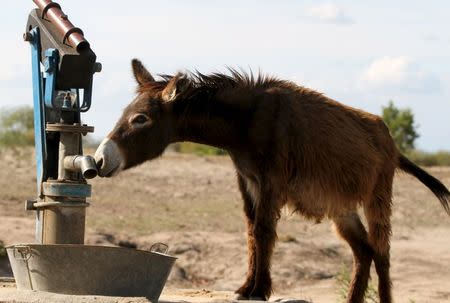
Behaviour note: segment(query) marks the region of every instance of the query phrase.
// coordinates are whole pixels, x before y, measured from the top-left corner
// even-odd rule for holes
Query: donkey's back
[[[373,193],[375,185],[380,178],[392,179],[394,172],[398,165],[399,153],[388,129],[380,117],[342,104],[314,91],[303,88],[299,88],[273,93],[273,100],[283,100],[279,110],[270,113],[275,116],[274,124],[265,127],[273,127],[278,131],[272,132],[276,138],[270,140],[275,143],[272,148],[278,149],[270,155],[279,158],[272,162],[282,164],[279,175],[287,185],[288,196],[287,203],[304,215],[319,220],[325,216],[336,217],[356,210],[357,205],[369,200]],[[279,94],[286,94],[283,99]]]

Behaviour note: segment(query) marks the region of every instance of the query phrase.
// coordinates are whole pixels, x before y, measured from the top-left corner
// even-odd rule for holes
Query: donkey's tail
[[[446,212],[450,215],[450,205],[449,207],[450,199],[450,193],[448,189],[437,179],[419,167],[404,156],[400,154],[399,161],[399,168],[404,171],[414,176],[430,189],[436,196],[439,200]]]

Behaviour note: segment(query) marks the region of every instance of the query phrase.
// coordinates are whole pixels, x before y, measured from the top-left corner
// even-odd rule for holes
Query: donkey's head
[[[95,154],[96,163],[99,169],[99,175],[109,177],[115,175],[121,170],[129,168],[161,155],[165,148],[175,139],[175,125],[172,113],[172,104],[189,85],[189,80],[184,76],[180,74],[173,77],[166,77],[164,81],[156,81],[138,59],[132,59],[132,67],[134,76],[138,84],[137,96],[125,109],[115,127],[102,142]]]

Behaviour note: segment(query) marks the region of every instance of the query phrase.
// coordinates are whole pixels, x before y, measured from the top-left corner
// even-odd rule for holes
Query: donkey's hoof
[[[249,300],[249,298],[241,294],[237,293],[236,292],[232,298],[233,301],[236,301]]]

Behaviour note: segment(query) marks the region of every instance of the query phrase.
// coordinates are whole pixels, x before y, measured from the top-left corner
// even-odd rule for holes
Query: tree
[[[400,109],[395,106],[392,100],[390,100],[388,106],[382,108],[382,116],[384,121],[388,127],[393,138],[396,144],[401,152],[406,153],[414,149],[414,144],[415,140],[420,136],[416,131],[417,126],[415,124],[414,120],[414,116],[412,112],[409,108],[404,109]]]
[[[30,106],[21,106],[7,109],[2,109],[0,112],[0,147],[5,146],[31,146],[35,144],[34,139],[34,117],[33,108]],[[99,144],[99,141],[90,134],[82,137],[84,147],[96,148]]]
[[[32,107],[28,106],[21,106],[19,107],[15,107],[11,109],[2,110],[0,114],[0,146],[19,146],[34,145],[34,122],[33,111]]]

